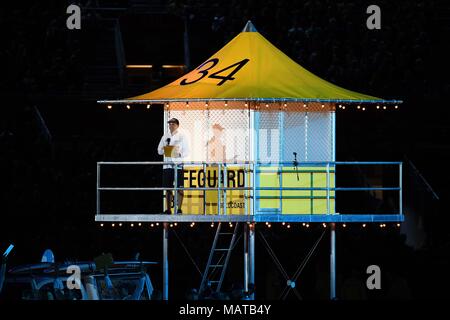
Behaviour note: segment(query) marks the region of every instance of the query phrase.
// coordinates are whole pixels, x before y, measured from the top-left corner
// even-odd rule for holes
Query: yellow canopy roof
[[[243,31],[220,50],[198,67],[180,78],[165,86],[145,94],[123,100],[109,101],[98,101],[102,103],[146,103],[188,101],[242,100],[249,101],[305,101],[326,102],[386,102],[397,103],[401,101],[385,100],[345,89],[326,81],[311,73],[288,57],[257,32],[249,20]]]

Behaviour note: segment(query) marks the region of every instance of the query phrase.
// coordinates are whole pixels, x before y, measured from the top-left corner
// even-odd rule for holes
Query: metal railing
[[[282,167],[294,167],[293,162],[262,162],[254,161],[232,162],[190,161],[180,163],[166,162],[159,162],[97,162],[96,205],[96,214],[101,216],[100,204],[102,191],[174,191],[173,207],[176,214],[178,203],[178,191],[204,191],[203,204],[203,215],[206,215],[205,191],[217,191],[217,215],[227,215],[227,190],[242,190],[244,194],[245,214],[250,215],[258,214],[257,201],[268,197],[258,195],[258,191],[278,191],[280,202],[284,199],[302,199],[306,196],[283,196],[282,191],[326,191],[326,214],[338,214],[331,211],[331,193],[338,191],[398,191],[399,211],[391,214],[403,215],[402,178],[402,162],[363,162],[353,161],[349,162],[319,161],[297,162],[298,168],[320,166],[325,168],[326,178],[326,187],[283,187],[283,174],[297,172],[297,169],[283,171]],[[101,167],[109,165],[121,166],[126,165],[141,165],[165,166],[169,165],[177,170],[182,170],[186,166],[200,166],[204,171],[204,185],[206,186],[206,168],[217,168],[218,174],[216,187],[178,187],[178,175],[174,173],[174,187],[102,187],[101,182]],[[351,165],[358,166],[383,165],[398,166],[398,186],[388,187],[337,187],[329,181],[332,173],[336,175],[336,166],[349,166]],[[228,167],[242,167],[244,171],[244,187],[227,187],[227,171]],[[262,173],[279,173],[279,186],[258,186],[258,176]],[[301,173],[315,172],[306,170]],[[247,178],[247,173],[251,173],[251,177]],[[272,172],[269,168],[275,168]],[[222,182],[222,172],[224,172],[223,178]]]

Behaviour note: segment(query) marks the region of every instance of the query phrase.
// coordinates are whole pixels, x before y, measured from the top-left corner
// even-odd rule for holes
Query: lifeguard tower
[[[156,186],[146,188],[118,187],[104,187],[101,183],[101,168],[112,165],[161,166],[168,162],[98,162],[97,167],[97,203],[96,222],[164,222],[164,298],[168,298],[168,259],[167,255],[168,235],[168,222],[202,222],[219,223],[200,289],[208,282],[219,291],[237,231],[233,234],[220,263],[214,262],[222,222],[244,223],[245,259],[245,288],[254,281],[254,251],[255,223],[292,222],[312,223],[317,222],[329,224],[331,232],[330,258],[330,297],[335,299],[335,224],[353,222],[403,222],[402,203],[402,164],[398,162],[336,162],[336,111],[341,109],[398,108],[399,100],[385,100],[341,88],[314,75],[293,61],[270,43],[248,22],[243,31],[204,63],[174,82],[152,92],[124,100],[102,100],[101,104],[145,105],[149,107],[154,104],[164,105],[164,126],[167,130],[167,120],[174,117],[180,121],[180,128],[188,138],[190,149],[189,155],[173,167],[183,171],[184,199],[181,214],[163,215],[161,211],[138,214],[110,214],[101,211],[101,193],[135,190],[163,191],[169,189]],[[336,211],[337,193],[341,191],[397,192],[398,210],[387,214],[379,214],[372,212],[349,213]],[[340,167],[383,165],[397,166],[398,185],[369,187],[336,187]],[[220,278],[215,280],[207,279],[210,268],[221,269]],[[177,212],[177,186],[173,187],[175,198],[173,212]]]

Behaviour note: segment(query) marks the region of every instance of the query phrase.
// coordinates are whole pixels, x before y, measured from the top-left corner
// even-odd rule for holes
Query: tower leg
[[[168,223],[163,223],[163,300],[168,300],[168,230]]]
[[[336,298],[336,248],[335,227],[335,223],[330,223],[330,277],[330,300],[335,300]]]
[[[245,222],[243,230],[244,234],[243,236],[244,242],[244,291],[248,293],[249,283],[249,253],[248,224],[246,223]]]
[[[255,225],[254,223],[249,225],[249,279],[250,282],[254,287],[255,283]],[[255,294],[254,291],[250,297],[251,301],[255,299]]]

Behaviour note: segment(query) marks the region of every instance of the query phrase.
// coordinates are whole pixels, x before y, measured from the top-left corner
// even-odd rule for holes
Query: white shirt
[[[183,159],[189,155],[189,145],[187,137],[184,133],[177,129],[173,134],[169,131],[163,135],[159,143],[158,148],[158,154],[163,155],[164,153],[164,146],[178,146],[179,150],[179,157],[164,157],[164,162],[181,163]],[[163,165],[163,169],[170,168],[174,168],[170,165]],[[171,142],[167,143],[169,138]]]

